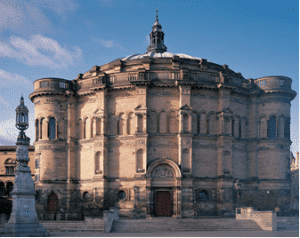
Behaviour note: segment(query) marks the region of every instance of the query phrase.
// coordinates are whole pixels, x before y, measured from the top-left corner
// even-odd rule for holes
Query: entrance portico
[[[164,216],[181,217],[181,172],[178,166],[172,160],[163,158],[164,159],[158,159],[152,163],[149,167],[147,171],[146,178],[147,189],[146,193],[147,199],[147,216]]]

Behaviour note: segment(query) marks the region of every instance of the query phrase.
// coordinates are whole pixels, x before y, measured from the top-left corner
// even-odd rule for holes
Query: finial
[[[24,101],[23,94],[21,94],[20,103],[23,104],[24,104]]]
[[[158,22],[158,10],[156,10],[156,22]]]

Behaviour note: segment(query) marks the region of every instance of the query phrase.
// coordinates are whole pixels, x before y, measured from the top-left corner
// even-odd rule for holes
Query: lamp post
[[[241,188],[241,184],[240,184],[239,180],[237,180],[234,185],[235,185],[236,193],[236,197],[237,207],[239,207],[239,199],[241,195],[240,188]]]
[[[12,193],[13,205],[11,215],[9,220],[7,224],[5,224],[4,231],[8,236],[44,236],[48,235],[45,229],[39,222],[36,211],[35,204],[35,197],[34,182],[31,176],[31,172],[30,167],[28,167],[29,158],[28,155],[28,147],[30,140],[25,134],[25,130],[29,127],[28,120],[28,109],[24,104],[24,100],[23,95],[20,100],[20,105],[16,109],[16,126],[18,130],[20,130],[17,140],[16,145],[17,145],[16,154],[17,168],[16,166],[15,174],[14,187]]]

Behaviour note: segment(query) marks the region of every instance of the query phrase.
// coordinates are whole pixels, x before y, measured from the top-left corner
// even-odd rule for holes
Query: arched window
[[[160,113],[159,122],[159,132],[160,134],[164,134],[167,133],[167,122],[166,113],[167,112],[163,111]]]
[[[49,140],[54,140],[56,137],[56,123],[55,118],[51,118],[49,119],[48,130],[48,136]]]
[[[239,137],[239,117],[234,117],[234,119],[232,121],[232,132],[234,137],[237,138]]]
[[[290,118],[286,118],[285,120],[284,129],[284,137],[290,139]]]
[[[174,112],[170,112],[169,117],[168,123],[169,133],[178,133],[178,121],[176,115],[177,114],[173,111]]]
[[[39,134],[40,132],[39,137],[41,139],[46,139],[46,137],[47,133],[46,135],[47,128],[45,118],[42,118],[40,121],[40,129]]]
[[[268,121],[267,134],[269,139],[275,139],[276,137],[276,117],[274,116],[272,116]]]
[[[6,186],[6,195],[9,197],[11,197],[11,193],[13,189],[13,183],[12,182],[8,182]]]
[[[51,193],[48,197],[47,202],[48,208],[48,212],[51,213],[57,213],[58,211],[58,198],[56,194],[55,193]]]
[[[132,112],[128,114],[127,123],[127,133],[128,135],[132,135],[135,134],[134,127],[135,129],[134,122],[133,118],[134,116]]]
[[[96,122],[96,129],[95,127],[96,131],[96,135],[101,135],[101,118],[95,118]]]
[[[78,130],[77,131],[78,135],[78,139],[83,139],[84,137],[84,128],[83,121],[84,120],[80,119],[78,121]]]
[[[143,151],[144,150],[140,149],[136,152],[136,166],[137,172],[144,172],[143,165]]]
[[[102,153],[98,151],[95,155],[95,174],[101,174],[100,167],[100,153]]]
[[[199,126],[198,119],[198,114],[196,112],[192,112],[192,133],[195,134],[193,135],[198,134],[198,124]]]
[[[90,194],[88,192],[84,192],[83,195],[83,201],[85,202],[89,202],[90,198]]]
[[[182,117],[182,128],[184,133],[189,133],[190,129],[189,131],[190,128],[189,127],[189,115],[187,114],[183,114]]]
[[[126,134],[125,121],[125,115],[126,114],[122,113],[119,115],[118,128],[118,135],[124,135]]]
[[[143,133],[143,115],[139,114],[137,115],[138,123],[138,128],[137,129],[138,133]]]
[[[216,135],[217,133],[217,126],[216,115],[213,113],[209,115],[208,122],[208,134],[212,135]]]
[[[6,194],[5,188],[5,184],[2,182],[0,182],[0,197],[4,197]]]
[[[35,121],[35,141],[38,141],[39,139],[39,121],[37,118]]]
[[[87,117],[84,122],[84,139],[90,139],[91,137],[91,128],[92,130],[91,126],[90,119],[91,118]]]
[[[205,113],[201,113],[200,118],[200,134],[207,134],[207,120],[206,115]]]

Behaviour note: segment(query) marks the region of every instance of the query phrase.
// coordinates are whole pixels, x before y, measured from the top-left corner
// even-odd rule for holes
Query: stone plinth
[[[39,222],[36,211],[35,206],[35,197],[34,182],[31,176],[31,172],[28,166],[28,147],[29,142],[26,137],[24,138],[19,138],[17,143],[18,147],[16,151],[17,153],[17,164],[14,188],[12,192],[13,203],[12,212],[10,218],[8,222],[4,227],[4,236],[47,236],[48,234],[45,229]]]

